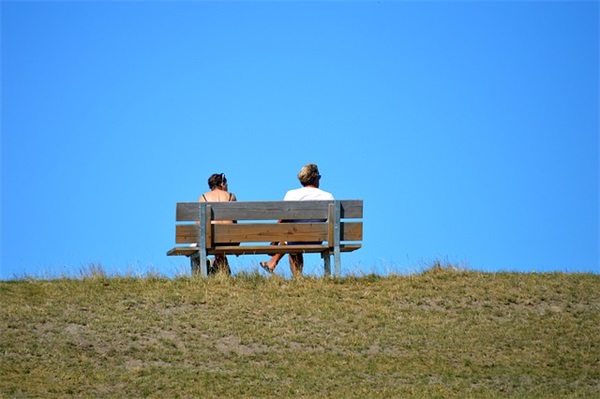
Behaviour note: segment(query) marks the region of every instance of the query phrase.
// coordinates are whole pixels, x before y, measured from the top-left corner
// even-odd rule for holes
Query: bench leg
[[[339,245],[334,248],[334,276],[337,277],[341,277],[341,257]]]
[[[196,275],[199,273],[205,277],[208,275],[208,268],[207,261],[208,259],[205,253],[201,253],[201,251],[198,251],[190,256],[190,260],[191,268],[192,275]],[[201,261],[204,259],[204,262]]]
[[[192,276],[196,275],[199,271],[200,261],[199,252],[196,252],[190,256],[190,263]]]
[[[201,249],[199,252],[200,257],[199,255],[201,273],[203,277],[207,277],[208,275],[207,254],[205,249]]]
[[[324,273],[326,277],[330,277],[331,275],[331,268],[330,257],[330,253],[329,251],[326,251],[322,252],[321,256],[324,261]]]

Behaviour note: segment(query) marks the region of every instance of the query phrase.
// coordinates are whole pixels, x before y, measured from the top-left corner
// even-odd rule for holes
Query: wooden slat
[[[259,242],[288,241],[322,241],[326,240],[326,223],[267,223],[263,224],[249,223],[242,224],[215,224],[211,225],[213,242],[218,243]],[[193,243],[197,241],[199,225],[176,225],[176,243]]]
[[[342,222],[340,226],[340,241],[363,241],[363,222]]]
[[[226,224],[212,225],[210,230],[214,243],[262,242],[285,241],[328,241],[328,223],[240,223],[238,224]],[[176,225],[176,244],[197,243],[199,231],[199,226],[195,224]],[[341,222],[340,241],[362,241],[362,222]]]
[[[198,239],[199,226],[195,225],[176,225],[176,237],[175,241],[177,244],[190,243],[196,243]]]
[[[324,223],[278,223],[262,224],[247,223],[240,224],[214,225],[214,243],[247,242],[298,241],[323,241],[327,239],[326,230],[327,225]]]
[[[329,223],[241,223],[239,224],[233,224],[213,225],[214,243],[240,242],[261,242],[284,241],[328,241]],[[340,225],[340,241],[362,241],[362,222],[342,222]]]
[[[186,256],[190,256],[199,250],[198,249],[197,247],[176,247],[174,248],[173,248],[167,252],[167,256],[176,256],[181,255]]]
[[[250,246],[224,246],[211,249],[207,251],[209,255],[221,254],[242,255],[262,254],[285,253],[321,253],[329,248],[325,245],[281,245],[277,246],[263,245],[252,245]],[[198,251],[198,247],[175,247],[167,252],[167,256],[190,256]],[[361,244],[343,244],[339,247],[341,252],[350,252],[361,248]]]
[[[208,251],[210,255],[219,254],[245,255],[258,254],[289,253],[321,253],[324,251],[330,249],[325,245],[279,245],[277,246],[238,246],[216,247]],[[340,246],[340,252],[350,252],[361,248],[361,244],[345,244]]]
[[[333,201],[242,201],[238,202],[211,202],[212,210],[213,214],[211,216],[213,220],[267,220],[290,219],[323,219],[327,218],[328,205]],[[199,221],[199,202],[182,202],[177,204],[176,209],[176,221]],[[363,200],[341,200],[341,218],[363,218]]]
[[[341,213],[340,217],[343,219],[351,218],[356,219],[363,219],[363,200],[341,200]]]

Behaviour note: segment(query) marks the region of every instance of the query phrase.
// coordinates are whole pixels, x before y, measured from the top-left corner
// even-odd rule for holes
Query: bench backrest
[[[336,201],[269,201],[209,202],[205,203],[193,202],[177,203],[176,221],[181,223],[176,225],[176,243],[181,244],[199,242],[199,238],[205,240],[206,248],[234,243],[263,243],[289,241],[323,241],[331,246],[349,241],[362,241],[362,221],[363,213],[363,200],[338,200]],[[304,220],[308,222],[294,223],[276,223],[280,220]],[[233,220],[237,222],[233,224],[217,224],[212,222]]]

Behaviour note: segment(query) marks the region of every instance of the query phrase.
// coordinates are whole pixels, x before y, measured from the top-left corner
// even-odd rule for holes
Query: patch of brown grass
[[[0,355],[0,397],[318,397],[355,398],[378,397],[596,397],[600,396],[600,276],[588,274],[560,274],[479,273],[436,267],[421,274],[412,276],[285,279],[254,274],[225,278],[108,278],[102,275],[90,278],[47,281],[28,280],[0,282]]]

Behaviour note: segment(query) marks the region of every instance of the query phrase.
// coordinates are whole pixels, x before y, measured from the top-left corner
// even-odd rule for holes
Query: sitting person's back
[[[206,192],[199,197],[199,202],[228,202],[237,200],[235,194],[229,192],[227,180],[224,173],[219,174],[214,174],[209,177],[208,183],[210,191]],[[231,272],[227,258],[225,255],[215,255],[214,268],[211,273],[210,269],[208,274],[212,274],[218,270],[227,274],[231,274]],[[235,222],[233,221],[222,220],[224,221],[212,221],[211,224],[230,224]]]
[[[316,185],[309,185],[296,189],[289,190],[284,197],[284,201],[294,201],[317,200],[333,200],[334,198],[332,194],[318,188],[318,180]],[[320,180],[320,174],[319,177]]]
[[[319,188],[321,176],[318,169],[317,165],[313,164],[306,164],[298,174],[298,178],[302,186],[301,188],[289,190],[284,197],[284,201],[309,201],[334,200],[333,195]],[[303,255],[300,253],[296,254],[289,254],[290,267],[293,276],[298,276],[302,274],[303,266]],[[285,254],[275,254],[268,262],[260,262],[260,266],[269,273],[273,273],[277,265]],[[290,220],[285,222],[301,223],[322,222],[326,220],[312,220]],[[290,246],[295,243],[289,242]]]

